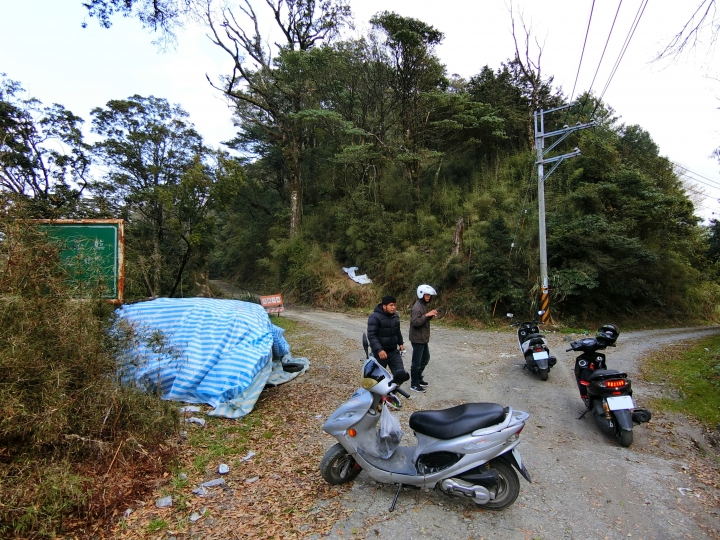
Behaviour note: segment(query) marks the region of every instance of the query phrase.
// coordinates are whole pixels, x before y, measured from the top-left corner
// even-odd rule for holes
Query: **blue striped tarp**
[[[124,306],[118,310],[119,318],[130,323],[138,336],[128,354],[123,373],[125,380],[135,380],[138,385],[150,391],[159,391],[163,399],[194,403],[207,403],[216,409],[210,415],[237,418],[250,412],[271,375],[273,385],[290,380],[306,370],[309,365],[308,359],[292,359],[289,345],[282,335],[284,330],[272,324],[263,307],[258,304],[229,300],[198,298],[177,299],[159,298],[154,300]],[[281,362],[290,360],[305,364],[303,371],[295,373],[283,372]]]

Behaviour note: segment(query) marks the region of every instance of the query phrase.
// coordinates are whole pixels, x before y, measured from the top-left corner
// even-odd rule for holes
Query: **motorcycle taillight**
[[[624,386],[626,384],[624,380],[609,380],[604,383],[604,386],[608,388],[618,388]]]
[[[542,347],[537,347],[536,349],[535,347],[535,352],[542,352],[543,348],[542,350]]]

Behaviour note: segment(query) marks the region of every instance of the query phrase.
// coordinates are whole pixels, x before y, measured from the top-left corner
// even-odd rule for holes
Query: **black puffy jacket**
[[[399,316],[396,311],[393,315],[390,315],[383,310],[382,304],[378,304],[369,318],[367,332],[369,343],[373,353],[376,357],[380,350],[384,350],[387,352],[392,352],[396,350],[398,346],[404,344],[401,332]]]

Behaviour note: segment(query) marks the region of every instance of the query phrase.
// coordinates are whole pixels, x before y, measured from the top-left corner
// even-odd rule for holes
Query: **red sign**
[[[263,306],[267,313],[278,313],[284,311],[282,297],[279,293],[275,295],[265,296],[260,296],[260,302],[262,306]]]

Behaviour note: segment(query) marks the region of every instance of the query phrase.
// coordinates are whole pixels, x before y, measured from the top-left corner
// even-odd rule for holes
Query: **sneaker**
[[[420,386],[423,387],[428,387],[429,385],[426,381],[422,380],[419,383]]]
[[[411,388],[411,390],[416,391],[414,392],[425,393],[426,392],[425,388],[419,385],[412,385]]]

